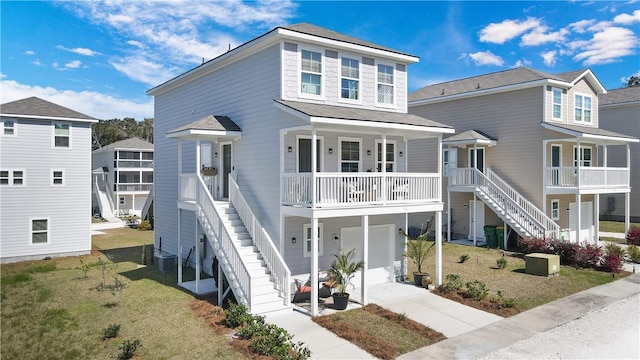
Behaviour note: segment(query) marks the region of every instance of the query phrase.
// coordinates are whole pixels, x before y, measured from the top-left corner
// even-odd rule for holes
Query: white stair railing
[[[101,212],[103,212],[103,216],[113,217],[115,210],[115,206],[113,202],[113,196],[107,183],[103,180],[99,180],[98,177],[95,177],[95,181],[94,192],[98,199]],[[107,204],[104,204],[102,198],[101,193],[104,193],[104,196],[107,200]],[[104,205],[108,205],[110,209],[103,209]],[[105,210],[110,211],[107,214]]]
[[[235,209],[253,240],[255,246],[261,254],[266,265],[270,272],[277,289],[284,298],[284,304],[288,306],[290,302],[291,294],[290,280],[291,274],[289,269],[272,240],[251,209],[241,192],[237,184],[230,174],[229,177],[229,198]]]
[[[154,195],[153,184],[150,189],[142,209],[141,214],[141,219],[145,219],[146,218],[148,214],[154,199]]]
[[[517,203],[543,227],[545,236],[554,236],[559,239],[560,226],[550,218],[541,210],[528,200],[501,178],[491,169],[487,169],[487,178],[507,194],[511,199]]]

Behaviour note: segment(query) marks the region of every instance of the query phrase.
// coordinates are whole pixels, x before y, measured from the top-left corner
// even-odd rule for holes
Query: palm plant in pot
[[[336,290],[333,294],[334,308],[338,310],[342,310],[346,309],[349,299],[349,293],[346,292],[349,285],[356,273],[364,268],[364,261],[360,261],[356,262],[351,259],[355,253],[355,249],[347,251],[342,251],[338,254],[334,254],[335,258],[327,272],[327,275],[333,286],[335,286]]]
[[[403,231],[403,234],[406,238],[406,251],[404,255],[412,260],[418,270],[413,272],[414,282],[415,286],[423,286],[423,276],[429,276],[429,274],[423,271],[423,266],[424,262],[430,254],[435,244],[435,240],[432,244],[428,239],[428,230],[431,222],[429,220],[426,227],[419,236],[412,238]]]

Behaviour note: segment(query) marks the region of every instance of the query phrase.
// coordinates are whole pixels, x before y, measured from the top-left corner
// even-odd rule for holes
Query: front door
[[[233,171],[232,158],[232,143],[221,143],[222,163],[222,190],[223,190],[222,194],[222,198],[228,199],[229,195],[229,174]]]
[[[552,185],[559,185],[560,181],[559,180],[559,176],[561,164],[561,145],[551,145],[551,165],[553,169],[552,172],[552,180],[551,178]]]
[[[569,203],[569,213],[570,242],[585,241],[593,243],[592,231],[593,225],[593,213],[592,202],[581,202],[581,207],[580,236],[578,239],[577,230],[577,209],[575,201],[574,203]]]
[[[311,160],[312,160],[311,156],[312,152],[311,145],[311,138],[304,138],[300,137],[298,140],[298,173],[307,173],[311,172],[312,167]],[[322,166],[322,141],[318,137],[317,141],[316,164],[316,171],[320,173]]]
[[[476,239],[485,239],[484,232],[485,207],[483,201],[476,201],[475,218],[474,215],[474,200],[470,200],[469,205],[469,220],[470,218],[469,227],[469,231],[468,238],[473,240],[473,230],[475,225],[476,233]]]
[[[484,148],[479,148],[473,149],[472,147],[469,151],[469,167],[473,168],[477,168],[480,172],[484,172],[484,162],[485,164]],[[476,149],[477,151],[477,156],[476,153]]]

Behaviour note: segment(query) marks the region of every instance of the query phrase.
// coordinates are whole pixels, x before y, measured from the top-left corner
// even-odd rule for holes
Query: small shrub
[[[634,263],[640,263],[640,247],[635,245],[629,245],[627,249],[627,255],[629,260]]]
[[[465,284],[466,288],[464,295],[466,298],[470,298],[479,301],[484,299],[488,294],[488,290],[485,284],[478,280],[474,280]]]
[[[625,239],[627,244],[632,245],[640,246],[640,228],[630,228],[626,235]]]
[[[225,325],[232,328],[236,328],[248,323],[252,321],[252,315],[248,313],[248,310],[246,306],[242,304],[235,304],[229,303],[229,307],[225,311]]]
[[[406,320],[407,318],[407,317],[406,313],[401,313],[400,315],[399,313],[397,317],[398,321],[402,322]]]
[[[516,302],[515,298],[505,298],[501,290],[498,290],[497,293],[496,297],[493,301],[499,305],[499,307],[504,308],[514,308],[516,304]]]
[[[552,239],[542,238],[526,238],[521,240],[520,245],[522,252],[526,254],[532,253],[536,253],[555,254],[554,242],[556,242]]]
[[[445,282],[439,287],[441,291],[448,292],[456,292],[462,289],[464,283],[460,276],[453,274],[448,274],[445,279]]]
[[[90,268],[90,265],[80,256],[78,257],[80,264],[80,270],[81,270],[83,274],[83,278],[88,278],[88,272]]]
[[[574,262],[575,254],[577,248],[575,244],[568,241],[560,240],[556,240],[553,246],[555,250],[555,254],[556,254],[560,257],[560,261],[562,265],[569,265]]]
[[[118,336],[121,325],[117,324],[110,324],[107,328],[103,329],[103,333],[102,340],[104,340],[114,338]]]
[[[605,246],[605,254],[614,254],[618,255],[623,260],[626,254],[626,253],[625,249],[620,246],[619,244],[615,243],[607,243]]]
[[[125,340],[122,345],[119,348],[121,351],[117,358],[119,360],[124,360],[131,359],[135,354],[138,348],[142,346],[140,340],[136,339],[132,341],[128,340]]]
[[[469,259],[469,255],[465,254],[464,254],[462,255],[461,255],[459,259],[459,263],[463,263],[467,261]]]
[[[151,230],[151,224],[149,220],[143,220],[145,221],[141,221],[138,225],[137,229],[143,231],[147,231]]]
[[[579,267],[586,268],[597,268],[602,254],[601,248],[595,245],[587,243],[576,244],[576,249],[574,259],[574,264]]]
[[[601,270],[612,273],[619,273],[623,268],[622,258],[619,254],[611,253],[607,253],[602,259],[600,265]]]
[[[501,257],[496,260],[496,267],[499,269],[504,269],[507,265],[507,259],[503,257]]]

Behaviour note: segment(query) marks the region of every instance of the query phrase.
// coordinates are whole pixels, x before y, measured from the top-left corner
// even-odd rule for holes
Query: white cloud
[[[27,50],[25,53],[25,55],[31,56],[36,54],[35,53],[35,52],[31,50]]]
[[[573,48],[578,50],[574,58],[575,61],[583,62],[586,66],[611,63],[624,56],[635,54],[634,49],[638,46],[639,42],[635,34],[627,28],[611,27],[602,31],[595,33],[591,39],[587,41],[578,41],[569,45]]]
[[[573,31],[580,34],[588,32],[587,31],[587,29],[597,22],[595,21],[597,20],[590,19],[592,20],[583,20],[569,24],[569,28]]]
[[[635,10],[632,15],[628,14],[621,14],[614,17],[613,21],[618,24],[627,25],[631,25],[637,22],[640,22],[640,10]]]
[[[508,19],[503,21],[500,23],[491,23],[480,31],[480,41],[483,42],[502,44],[512,39],[517,37],[526,32],[541,25],[539,19],[530,17],[523,21],[513,20]]]
[[[518,60],[513,66],[513,68],[515,68],[527,66],[531,66],[531,61],[524,59],[522,60]]]
[[[546,66],[551,67],[555,66],[556,62],[556,59],[557,51],[553,50],[549,51],[548,51],[540,53],[541,58],[542,56],[543,61]]]
[[[67,48],[61,45],[57,45],[56,48],[63,50],[81,55],[88,56],[93,56],[98,55],[101,53],[92,50],[90,49],[78,47],[79,48]]]
[[[505,64],[501,57],[498,56],[487,50],[483,52],[479,52],[468,54],[472,58],[476,65],[492,65],[501,66]]]
[[[74,60],[69,62],[64,65],[66,69],[67,68],[72,69],[79,68],[81,65],[82,64],[81,61],[78,60]]]
[[[35,60],[31,61],[31,64],[38,66],[42,66],[43,65],[39,59],[33,59]]]
[[[93,91],[84,91],[62,90],[49,87],[44,87],[21,84],[12,80],[5,80],[3,75],[3,79],[0,83],[2,90],[0,94],[0,103],[4,103],[29,97],[36,96],[87,115],[100,119],[105,119],[131,117],[141,121],[145,118],[153,117],[153,100],[137,102],[125,99],[116,98],[109,95]]]
[[[568,30],[564,29],[554,32],[546,32],[549,28],[545,26],[540,26],[533,29],[533,31],[522,36],[521,45],[524,46],[534,46],[541,45],[546,43],[555,42],[560,42],[565,40],[569,32]]]
[[[179,74],[180,70],[175,68],[168,68],[159,63],[153,62],[141,57],[129,57],[125,58],[115,59],[109,62],[113,67],[133,80],[143,83],[150,86],[156,86],[170,79]]]
[[[131,40],[127,41],[127,44],[134,46],[138,48],[143,49],[145,47],[143,43],[139,41],[134,40]]]

